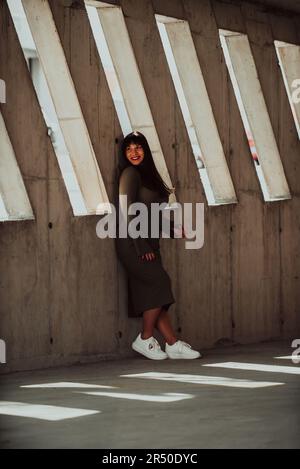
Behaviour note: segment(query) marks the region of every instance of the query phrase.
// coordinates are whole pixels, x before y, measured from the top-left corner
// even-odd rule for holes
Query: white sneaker
[[[191,345],[187,344],[187,343],[180,340],[177,340],[173,345],[169,345],[167,342],[165,349],[167,354],[170,359],[193,359],[201,357],[201,355],[199,352],[192,349]]]
[[[132,349],[150,359],[158,360],[162,360],[167,358],[167,354],[163,351],[162,351],[160,346],[158,342],[153,336],[147,339],[142,339],[141,337],[141,333],[140,333],[132,344]]]

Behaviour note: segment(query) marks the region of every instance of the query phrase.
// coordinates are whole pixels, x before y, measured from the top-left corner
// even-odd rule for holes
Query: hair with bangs
[[[127,135],[120,144],[119,158],[117,172],[117,182],[119,185],[119,181],[122,171],[129,166],[133,166],[127,158],[126,155],[126,148],[132,143],[141,145],[144,151],[144,158],[142,162],[134,167],[139,171],[143,183],[147,188],[158,191],[161,196],[167,197],[173,192],[173,188],[169,188],[164,182],[156,168],[148,142],[146,138],[142,133],[136,131]]]

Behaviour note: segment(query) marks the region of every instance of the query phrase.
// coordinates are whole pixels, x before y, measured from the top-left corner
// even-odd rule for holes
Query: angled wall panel
[[[33,213],[23,180],[22,176],[19,169],[11,142],[9,138],[5,124],[1,112],[0,115],[0,221],[34,219]]]
[[[131,43],[121,7],[102,2],[90,0],[85,0],[85,5],[99,54],[106,76],[123,133],[125,135],[134,130],[138,130],[146,136],[157,168],[163,179],[169,187],[173,187],[171,181],[151,112]],[[175,203],[175,195],[170,200]]]
[[[219,30],[221,44],[239,108],[250,149],[262,190],[265,201],[273,201],[291,198],[289,189],[284,172],[277,144],[275,138],[267,108],[258,77],[257,71],[247,35],[241,33],[224,30]]]
[[[82,113],[73,82],[56,28],[50,7],[47,0],[22,0],[22,3],[39,59],[42,67],[57,116],[57,120],[55,124],[59,126],[59,134],[63,139],[65,147],[59,155],[56,151],[62,172],[64,167],[68,167],[65,175],[63,172],[64,178],[71,202],[71,192],[76,190],[81,192],[83,203],[79,212],[73,209],[75,215],[101,214],[110,212],[108,197],[93,148],[85,121]],[[72,171],[74,175],[72,184],[67,185]]]
[[[159,15],[155,15],[162,42],[187,130],[200,176],[209,206],[233,203],[237,202],[236,195],[225,157],[206,87],[189,26],[187,21]]]
[[[289,101],[291,108],[299,139],[300,139],[300,46],[298,45],[278,41],[274,41],[275,46],[284,82]]]

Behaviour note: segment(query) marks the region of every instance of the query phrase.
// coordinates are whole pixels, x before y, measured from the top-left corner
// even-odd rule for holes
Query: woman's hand
[[[177,225],[176,229],[175,227],[174,229],[174,233],[176,233],[177,235],[177,233],[181,235],[180,237],[186,239],[186,234],[183,226],[181,225]]]
[[[155,258],[155,253],[153,252],[149,252],[151,253],[146,253],[146,254],[141,256],[142,260],[146,260],[144,259],[151,261],[149,260],[154,260]]]

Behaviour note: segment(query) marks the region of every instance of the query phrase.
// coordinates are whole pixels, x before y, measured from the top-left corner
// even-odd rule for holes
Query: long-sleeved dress
[[[172,291],[171,280],[162,263],[160,248],[159,237],[151,237],[151,203],[156,202],[160,203],[164,202],[168,202],[167,198],[163,198],[159,193],[144,186],[139,171],[133,166],[128,166],[122,172],[119,183],[119,195],[127,195],[127,209],[133,202],[142,202],[147,205],[148,213],[148,234],[147,238],[139,237],[135,239],[129,235],[125,238],[120,238],[118,235],[120,220],[118,214],[119,206],[117,212],[117,227],[116,246],[117,254],[128,275],[129,285],[129,290],[133,311],[129,311],[129,316],[140,317],[145,310],[163,306],[167,310],[176,301]],[[129,226],[130,222],[137,215],[128,215],[128,210],[126,211],[124,205],[118,200],[121,215]],[[155,260],[142,259],[141,256],[150,252],[155,252]],[[174,222],[171,218],[170,223],[170,236],[174,239]],[[161,236],[162,230],[162,220],[163,214],[160,215],[159,233]]]

